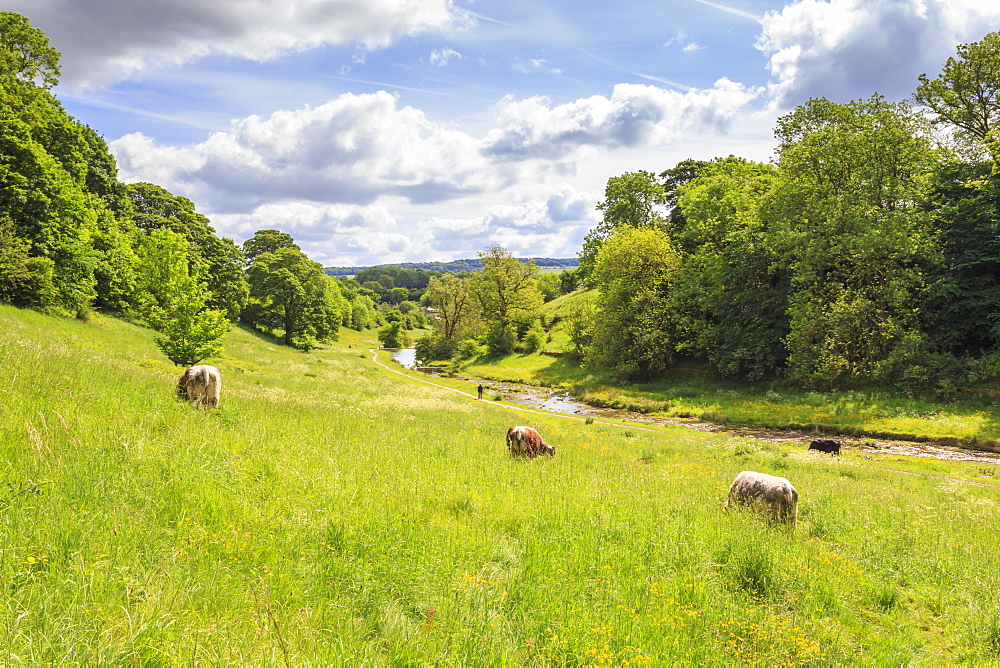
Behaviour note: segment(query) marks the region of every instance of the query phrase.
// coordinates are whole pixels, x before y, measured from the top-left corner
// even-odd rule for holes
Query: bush
[[[410,342],[409,336],[406,331],[405,323],[399,320],[390,322],[378,330],[378,338],[381,346],[385,348],[404,348],[409,346]]]
[[[432,335],[419,340],[415,345],[417,359],[424,361],[425,363],[442,360],[449,360],[455,355],[457,347],[457,342],[439,335]]]
[[[462,360],[477,358],[485,354],[487,350],[486,346],[482,345],[476,339],[465,339],[458,343],[455,352],[455,358]]]

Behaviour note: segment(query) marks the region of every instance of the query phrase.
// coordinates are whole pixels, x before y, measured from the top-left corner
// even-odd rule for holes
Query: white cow
[[[792,528],[796,526],[798,494],[793,485],[785,478],[752,471],[743,471],[737,475],[730,488],[727,501],[723,505],[724,511],[732,504],[751,506],[770,520],[788,523]]]
[[[214,408],[218,406],[221,390],[221,375],[217,367],[206,365],[197,365],[188,368],[178,381],[177,389],[180,396],[191,402],[195,407]]]

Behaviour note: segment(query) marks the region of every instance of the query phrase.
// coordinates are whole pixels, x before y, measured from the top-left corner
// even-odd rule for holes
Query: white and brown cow
[[[743,471],[737,475],[730,488],[727,501],[723,505],[724,511],[732,504],[753,507],[769,520],[788,523],[794,529],[797,518],[798,493],[790,481],[785,478],[752,471]]]
[[[221,375],[217,367],[206,365],[196,365],[188,368],[180,378],[178,382],[177,389],[179,395],[192,403],[195,407],[211,409],[218,406],[221,390]]]
[[[555,447],[546,443],[535,429],[524,426],[515,426],[508,429],[507,436],[507,446],[512,456],[526,456],[533,459],[542,453],[547,453],[550,457],[555,455]]]

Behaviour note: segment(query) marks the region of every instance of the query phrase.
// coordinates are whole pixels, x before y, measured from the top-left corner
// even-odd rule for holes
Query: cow
[[[180,378],[177,385],[177,393],[183,398],[191,402],[195,407],[210,409],[218,406],[221,389],[221,376],[219,371],[216,367],[207,365],[196,365],[188,368]]]
[[[785,522],[792,528],[796,526],[798,494],[793,485],[785,478],[752,471],[743,471],[737,475],[730,488],[727,501],[723,505],[723,511],[733,504],[752,506],[763,516],[772,521]]]
[[[546,443],[535,429],[524,426],[515,426],[508,429],[506,440],[511,456],[526,456],[533,459],[542,453],[547,453],[550,457],[554,457],[555,447]]]
[[[825,453],[837,455],[841,455],[841,444],[839,441],[832,439],[819,439],[811,442],[809,446],[808,450],[814,450]]]

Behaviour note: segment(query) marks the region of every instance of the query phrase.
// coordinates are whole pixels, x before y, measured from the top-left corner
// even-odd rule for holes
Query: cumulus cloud
[[[479,153],[479,142],[467,134],[432,123],[422,112],[411,107],[398,108],[396,98],[385,92],[363,95],[345,94],[321,106],[276,112],[267,117],[253,116],[234,122],[228,131],[215,133],[203,143],[183,149],[161,146],[141,135],[128,135],[111,143],[124,180],[146,179],[150,173],[165,187],[174,188],[215,208],[250,210],[267,201],[297,199],[317,202],[367,204],[382,196],[399,196],[414,202],[435,202],[471,193],[496,184]]]
[[[386,92],[341,95],[325,104],[241,119],[200,143],[186,147],[167,146],[137,132],[110,142],[124,181],[149,180],[195,201],[220,232],[242,241],[258,229],[279,228],[291,233],[311,257],[325,264],[348,265],[430,258],[472,257],[491,243],[500,243],[519,256],[574,256],[587,230],[598,222],[596,191],[616,168],[605,159],[591,186],[579,171],[616,151],[655,149],[697,135],[702,146],[726,127],[735,113],[760,93],[722,79],[711,90],[682,92],[649,86],[617,85],[609,97],[596,96],[553,107],[540,97],[523,100],[507,97],[497,106],[494,129],[476,135],[436,122]]]
[[[877,92],[891,99],[905,98],[913,91],[920,73],[937,74],[946,59],[955,54],[955,44],[980,40],[986,32],[1000,28],[1000,5],[973,0],[801,0],[778,11],[769,12],[762,20],[762,32],[756,47],[769,56],[769,68],[775,80],[771,92],[776,108],[791,108],[815,96],[841,102],[868,96]]]
[[[85,12],[71,6],[78,0],[7,0],[5,9],[23,13],[62,51],[62,83],[72,87],[104,84],[150,67],[178,64],[215,54],[261,61],[289,52],[300,51],[328,44],[359,44],[369,49],[383,48],[403,36],[469,26],[474,19],[454,6],[453,0],[285,0],[276,3],[263,0],[228,0],[224,2],[206,2],[202,0],[144,0],[135,3],[118,0],[88,0]]]
[[[500,104],[498,128],[487,135],[487,154],[498,158],[521,159],[528,157],[553,157],[565,155],[582,146],[633,147],[642,144],[654,144],[692,132],[722,132],[737,111],[761,94],[761,89],[747,87],[722,78],[711,89],[680,92],[647,85],[617,84],[610,98],[595,96],[551,108],[546,98],[537,97],[521,100],[508,96]]]

